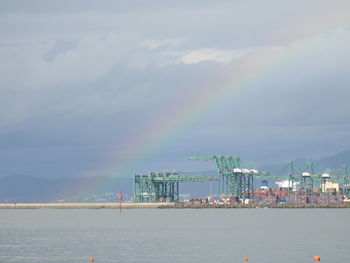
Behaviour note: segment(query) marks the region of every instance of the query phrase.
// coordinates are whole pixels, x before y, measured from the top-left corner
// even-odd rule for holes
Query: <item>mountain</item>
[[[317,164],[320,168],[327,169],[327,168],[334,169],[338,168],[343,165],[350,167],[350,148],[349,150],[343,151],[336,154],[332,155],[322,158],[317,161]]]
[[[305,168],[309,162],[314,163],[314,167],[317,172],[321,172],[325,170],[333,169],[337,169],[343,165],[350,167],[350,150],[346,150],[333,155],[326,156],[317,160],[312,159],[303,157],[294,160],[294,163],[297,168],[297,172],[302,172]],[[286,161],[285,163],[277,164],[266,165],[259,168],[262,171],[268,171],[272,175],[280,175],[286,173],[288,164]]]
[[[266,165],[259,168],[259,170],[267,172],[272,175],[278,175],[286,173],[288,170],[288,162],[284,162],[286,163],[276,164]],[[296,167],[305,167],[308,162],[314,162],[316,161],[308,158],[302,157],[293,161]]]
[[[123,195],[127,197],[132,193],[132,182],[131,178],[94,177],[82,178],[58,178],[52,179],[35,177],[27,175],[13,175],[0,178],[0,202],[42,202],[65,201],[115,201],[117,193],[122,190],[125,194]]]

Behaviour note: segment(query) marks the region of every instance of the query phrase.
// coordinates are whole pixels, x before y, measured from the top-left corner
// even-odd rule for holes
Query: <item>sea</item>
[[[312,263],[314,256],[320,256],[323,263],[349,263],[350,253],[350,209],[216,209],[126,209],[121,211],[112,209],[7,209],[0,210],[0,263],[39,263],[43,262],[62,263],[88,263],[92,257],[96,263],[128,262],[171,263],[189,262],[212,263],[241,263],[246,256],[251,263]]]

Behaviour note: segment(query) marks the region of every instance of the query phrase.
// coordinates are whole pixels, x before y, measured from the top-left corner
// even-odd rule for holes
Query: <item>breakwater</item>
[[[15,203],[0,203],[0,209],[120,209],[120,203]],[[159,208],[163,206],[168,206],[174,209],[174,203],[122,203],[122,209],[134,209],[155,208]]]
[[[350,208],[350,203],[327,203],[317,204],[295,203],[273,204],[264,204],[260,203],[254,204],[199,204],[183,203],[176,203],[169,205],[165,205],[158,208],[165,208],[172,209],[170,208],[181,209],[193,209],[216,208],[221,209],[236,208],[269,208],[290,209],[295,208],[299,209],[304,208],[330,208],[328,209],[337,208]]]
[[[291,203],[279,204],[260,204],[262,203],[254,204],[194,204],[182,202],[176,203],[167,203],[156,202],[152,203],[122,203],[122,209],[153,209],[157,208],[162,209],[200,209],[215,208],[219,209],[238,208],[278,208],[282,209],[285,208],[289,209],[294,208],[330,208],[350,208],[350,203],[335,203],[313,204],[295,204]],[[15,203],[0,203],[0,209],[120,209],[120,203]]]

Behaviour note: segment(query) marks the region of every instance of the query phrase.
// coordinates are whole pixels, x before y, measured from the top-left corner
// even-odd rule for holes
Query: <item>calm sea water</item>
[[[243,262],[243,257],[249,257],[249,262],[264,263],[312,263],[315,255],[321,256],[321,262],[338,263],[349,262],[350,250],[350,209],[220,209],[174,210],[159,209],[125,210],[120,215],[118,210],[60,210],[41,209],[37,210],[0,210],[0,262],[33,263],[46,262],[61,263],[65,262],[76,263],[89,262],[89,257],[94,257],[96,263],[120,262],[168,262],[172,263],[187,262],[215,263],[222,262]]]

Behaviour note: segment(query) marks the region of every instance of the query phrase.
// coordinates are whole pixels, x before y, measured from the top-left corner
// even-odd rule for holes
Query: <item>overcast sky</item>
[[[122,176],[168,169],[188,171],[212,168],[213,164],[186,161],[188,156],[221,154],[234,155],[257,165],[288,161],[302,156],[317,158],[350,148],[350,1],[344,1],[143,1],[0,1],[0,176],[19,174],[50,177],[103,175]],[[241,77],[245,84],[233,80]]]

